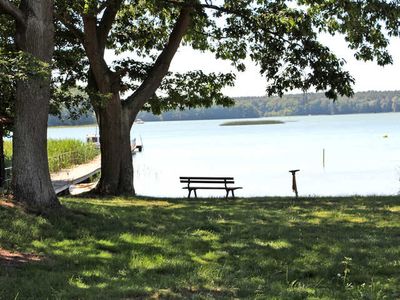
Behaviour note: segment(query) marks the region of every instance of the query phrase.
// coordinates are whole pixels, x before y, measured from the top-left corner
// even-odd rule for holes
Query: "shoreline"
[[[245,121],[246,120],[265,120],[281,118],[310,117],[320,117],[327,116],[325,117],[346,116],[372,115],[396,114],[400,113],[400,112],[378,112],[374,113],[368,112],[370,113],[362,113],[340,114],[314,114],[292,115],[274,115],[262,117],[248,118],[225,118],[221,119],[219,118],[197,119],[187,119],[165,120],[147,120],[143,119],[144,123],[172,122],[176,122],[199,121],[209,121],[222,120],[220,121],[236,120],[240,121],[241,120]],[[97,127],[97,123],[91,123],[93,124],[77,125],[48,125],[48,128],[59,128],[82,127]],[[143,125],[142,123],[138,125]]]

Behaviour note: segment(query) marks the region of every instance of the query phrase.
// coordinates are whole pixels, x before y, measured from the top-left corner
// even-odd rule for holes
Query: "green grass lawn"
[[[0,267],[0,299],[196,299],[233,299],[400,299],[400,197],[350,197],[345,198],[309,198],[296,201],[286,198],[259,198],[230,200],[220,199],[189,200],[183,199],[145,199],[137,198],[83,199],[65,198],[61,200],[67,209],[61,216],[38,217],[24,213],[15,208],[0,207],[0,248],[45,256],[42,262]]]

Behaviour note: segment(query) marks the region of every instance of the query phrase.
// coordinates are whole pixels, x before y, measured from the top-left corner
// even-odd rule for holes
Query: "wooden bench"
[[[234,177],[180,177],[180,182],[188,185],[182,188],[188,190],[188,197],[189,199],[193,190],[196,198],[197,198],[197,189],[222,189],[226,191],[226,198],[228,198],[230,191],[233,199],[235,196],[234,191],[238,189],[242,189],[242,187],[229,186],[228,184],[234,184]]]

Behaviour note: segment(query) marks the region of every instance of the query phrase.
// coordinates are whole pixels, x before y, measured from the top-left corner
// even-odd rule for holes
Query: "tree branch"
[[[104,59],[102,49],[99,48],[97,33],[97,28],[96,24],[97,20],[95,16],[87,14],[83,14],[82,16],[84,27],[84,33],[83,35],[84,39],[83,45],[85,49],[94,77],[100,92],[103,93],[107,93],[111,92],[109,89],[111,85],[110,78],[108,75],[109,71],[108,67]]]
[[[211,1],[204,1],[206,2],[205,4],[197,3],[193,3],[191,4],[193,8],[203,8],[210,9],[224,13],[229,14],[233,14],[239,16],[245,17],[245,16],[242,11],[238,10],[230,9],[216,5],[213,5]],[[179,0],[164,0],[164,2],[174,5],[183,7],[188,5],[187,3],[178,1]]]
[[[62,14],[61,15],[56,12],[54,13],[55,19],[56,19],[60,21],[83,45],[84,41],[84,37],[83,33],[79,28],[75,26],[74,22],[70,15],[66,12]]]
[[[0,0],[0,12],[3,12],[13,17],[17,23],[21,24],[21,25],[25,26],[26,22],[25,20],[25,16],[21,10],[16,6],[9,1],[7,0]]]
[[[183,7],[169,38],[168,42],[159,56],[145,79],[137,90],[123,103],[125,109],[129,112],[131,125],[133,122],[134,113],[140,111],[143,106],[153,95],[159,87],[163,79],[168,72],[170,64],[180,44],[190,25],[191,19],[192,7]]]
[[[98,26],[97,35],[100,49],[104,49],[106,44],[108,35],[110,31],[115,20],[116,15],[120,8],[122,3],[122,0],[110,0],[112,1],[107,1],[107,5],[106,5],[104,13]]]

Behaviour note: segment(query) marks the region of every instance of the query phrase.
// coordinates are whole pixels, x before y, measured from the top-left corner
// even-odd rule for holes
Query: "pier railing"
[[[11,190],[11,183],[12,173],[12,169],[11,167],[7,167],[6,169],[5,167],[5,179],[2,187],[3,191],[7,193],[8,192]]]
[[[49,164],[49,169],[51,173],[57,172],[63,169],[76,165],[85,163],[91,160],[96,157],[99,153],[90,149],[91,150],[79,151],[72,151],[59,154],[48,158]],[[12,171],[12,167],[7,167],[5,170],[5,178],[3,190],[9,191],[11,187]]]

